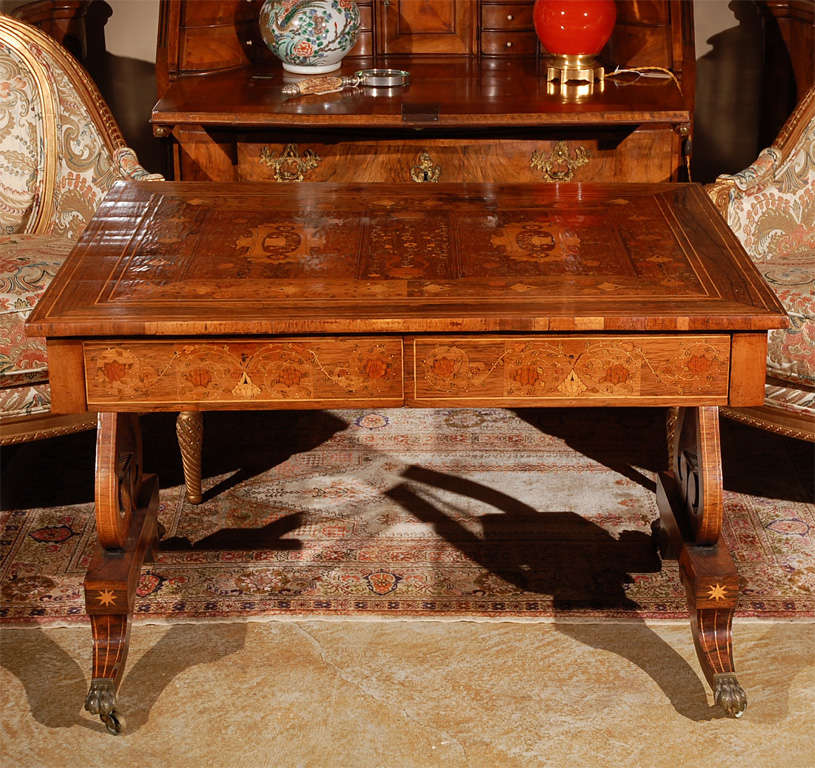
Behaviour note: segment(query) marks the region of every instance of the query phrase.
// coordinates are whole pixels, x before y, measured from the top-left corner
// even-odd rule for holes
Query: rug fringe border
[[[302,623],[309,622],[344,623],[391,623],[422,622],[503,624],[507,623],[528,624],[639,624],[647,626],[668,626],[687,625],[688,616],[651,617],[599,616],[582,616],[560,617],[551,616],[529,617],[489,616],[407,616],[403,617],[317,614],[267,614],[269,615],[229,616],[214,617],[208,616],[191,616],[168,618],[144,617],[134,617],[133,624],[139,626],[170,626],[179,624],[244,623]],[[8,629],[62,629],[91,626],[87,616],[80,616],[73,620],[37,621],[38,616],[27,619],[12,619],[0,621],[0,631]],[[799,616],[765,614],[736,616],[735,620],[739,623],[761,624],[792,623],[815,623],[815,615]]]

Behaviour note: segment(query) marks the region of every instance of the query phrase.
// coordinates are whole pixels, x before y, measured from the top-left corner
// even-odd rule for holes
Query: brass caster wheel
[[[100,718],[105,725],[107,732],[113,735],[119,735],[123,729],[117,712],[113,711],[106,715],[100,715]]]

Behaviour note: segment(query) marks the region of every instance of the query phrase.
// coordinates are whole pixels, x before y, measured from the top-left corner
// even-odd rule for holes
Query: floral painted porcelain
[[[320,74],[338,69],[342,59],[356,43],[360,22],[359,10],[355,0],[266,0],[261,10],[259,20],[261,34],[266,44],[274,54],[282,60],[284,70],[298,74]]]

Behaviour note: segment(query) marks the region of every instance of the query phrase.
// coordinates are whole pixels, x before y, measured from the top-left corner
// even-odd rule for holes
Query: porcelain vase
[[[339,69],[343,57],[356,45],[360,23],[360,13],[355,0],[265,0],[259,18],[260,31],[267,46],[282,61],[284,70],[298,74],[321,74]]]

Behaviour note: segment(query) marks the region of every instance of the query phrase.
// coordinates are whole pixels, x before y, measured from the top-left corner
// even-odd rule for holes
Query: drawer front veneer
[[[730,360],[730,338],[724,335],[654,336],[563,336],[538,337],[417,337],[407,346],[414,380],[407,388],[409,403],[416,406],[473,405],[517,406],[530,405],[600,405],[727,404]]]
[[[679,139],[670,128],[639,129],[612,141],[593,138],[573,138],[536,140],[521,138],[483,140],[440,139],[368,140],[328,142],[303,140],[290,144],[272,141],[239,141],[237,145],[237,181],[326,181],[341,183],[411,183],[422,177],[422,169],[429,169],[428,177],[439,182],[535,183],[545,181],[582,181],[611,182],[615,181],[660,182],[670,181],[678,170],[675,166]]]
[[[535,55],[537,51],[537,37],[533,31],[483,31],[481,37],[481,52],[485,55]]]
[[[310,408],[352,406],[361,402],[376,407],[403,405],[403,370],[402,339],[398,337],[327,338],[297,339],[190,341],[124,341],[120,343],[86,342],[84,348],[87,402],[92,410],[137,410],[142,406],[171,410],[192,406],[213,409],[244,408]]]
[[[533,28],[533,4],[508,4],[482,3],[481,10],[481,30],[520,30]]]

